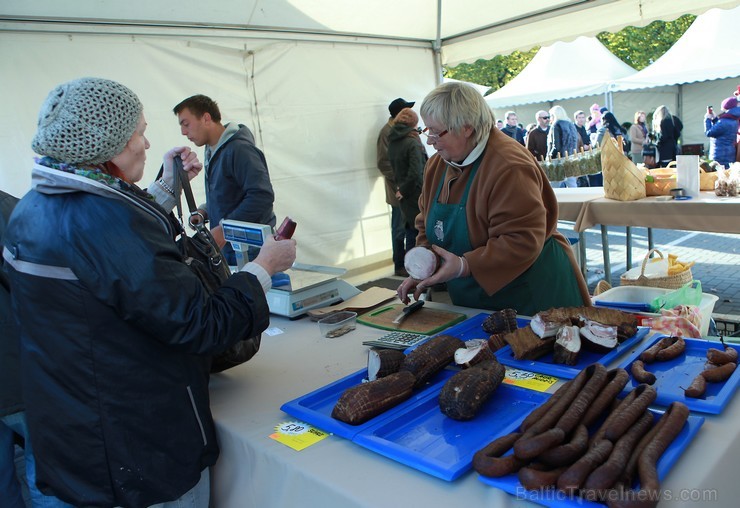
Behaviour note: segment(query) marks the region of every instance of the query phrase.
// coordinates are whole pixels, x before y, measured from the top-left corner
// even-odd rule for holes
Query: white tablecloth
[[[211,383],[212,406],[222,453],[212,475],[212,494],[216,508],[323,507],[464,507],[534,506],[480,482],[474,470],[451,482],[443,481],[365,449],[343,438],[332,436],[299,452],[268,437],[277,425],[293,418],[279,410],[282,404],[365,367],[367,350],[360,342],[383,335],[384,331],[360,325],[352,333],[333,339],[320,337],[317,324],[306,318],[294,321],[273,316],[271,325],[286,332],[275,336],[263,335],[261,352],[248,363],[213,377]],[[676,496],[688,488],[687,496],[715,495],[713,506],[736,506],[740,497],[740,483],[737,479],[740,468],[740,403],[735,396],[721,416],[708,416],[699,433],[669,474],[663,486]],[[660,506],[708,506],[707,502],[672,501],[661,502]],[[430,302],[430,306],[464,312],[470,316],[481,312]]]

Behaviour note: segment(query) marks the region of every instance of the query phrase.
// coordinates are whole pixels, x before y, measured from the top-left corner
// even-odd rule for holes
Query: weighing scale
[[[271,288],[266,294],[268,304],[271,313],[294,319],[313,309],[323,307],[346,300],[359,294],[360,290],[338,277],[346,273],[346,269],[296,263],[285,272],[290,278],[289,284]],[[222,220],[224,238],[232,244],[237,258],[237,271],[247,263],[247,251],[249,246],[260,248],[266,237],[273,234],[271,226],[234,220]]]

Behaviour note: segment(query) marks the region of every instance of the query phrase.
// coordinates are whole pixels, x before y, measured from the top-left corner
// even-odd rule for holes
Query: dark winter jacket
[[[426,152],[421,144],[418,134],[414,128],[397,122],[393,127],[389,135],[388,155],[394,172],[394,180],[397,187],[403,197],[400,201],[400,205],[407,228],[414,228],[415,217],[419,214],[418,199],[421,193]]]
[[[10,283],[4,272],[0,269],[0,417],[16,413],[23,409],[20,381],[19,362],[19,332],[10,307]],[[4,236],[7,223],[18,199],[0,190],[0,243]],[[4,262],[0,258],[0,268]]]
[[[85,177],[37,165],[33,169],[33,189],[17,204],[4,238],[5,269],[13,288],[11,300],[21,328],[21,372],[26,414],[36,457],[37,483],[41,489],[77,506],[106,506],[143,507],[180,497],[197,483],[203,469],[215,463],[218,453],[214,425],[209,407],[208,380],[202,355],[220,352],[238,340],[261,333],[269,324],[269,312],[262,288],[255,277],[244,272],[233,275],[211,296],[183,260],[173,239],[174,225],[159,207],[147,199]]]
[[[518,126],[512,126],[507,124],[500,130],[510,137],[511,137],[519,142],[523,145],[525,144],[525,135],[526,133],[524,129]]]
[[[231,219],[275,226],[276,218],[273,210],[274,194],[264,154],[254,143],[254,137],[249,129],[243,125],[227,124],[226,134],[228,138],[217,146],[211,154],[210,148],[206,148],[206,196],[209,219],[212,227],[217,226],[222,219]],[[222,250],[231,265],[236,264],[233,249],[228,242]]]
[[[556,121],[554,125],[550,127],[547,140],[547,152],[549,157],[554,158],[559,155],[564,158],[567,154],[571,155],[577,152],[578,139],[579,135],[574,123],[563,119]]]
[[[679,138],[683,129],[683,125],[679,118],[674,115],[670,117],[664,118],[660,124],[660,132],[656,133],[658,140],[656,144],[658,152],[658,160],[664,165],[669,162],[676,159]]]
[[[710,158],[727,167],[736,160],[736,140],[738,129],[738,117],[732,114],[732,110],[729,112],[725,113],[713,119],[705,118],[705,135],[710,138]],[[738,112],[740,114],[740,108],[732,108]]]

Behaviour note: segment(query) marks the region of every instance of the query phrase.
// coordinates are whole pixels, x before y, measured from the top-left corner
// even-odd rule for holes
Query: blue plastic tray
[[[579,354],[577,363],[572,366],[557,364],[552,362],[553,353],[549,353],[535,360],[518,360],[514,357],[509,344],[494,353],[502,364],[524,370],[570,379],[575,378],[582,369],[594,363],[608,364],[630,348],[644,339],[647,335],[650,329],[646,327],[640,327],[635,335],[621,343],[617,347],[605,354],[582,350]]]
[[[542,491],[538,490],[534,491],[526,490],[520,483],[517,476],[513,474],[502,477],[494,478],[479,476],[481,481],[511,494],[520,499],[524,498],[541,505],[560,508],[585,507],[603,508],[603,504],[584,500],[579,497],[569,497],[565,493],[552,489]],[[658,477],[663,480],[683,452],[694,438],[699,429],[704,422],[705,417],[690,415],[683,429],[663,454],[657,464]],[[664,412],[650,409],[656,420]]]
[[[472,468],[472,459],[474,454],[494,439],[514,431],[528,414],[551,395],[548,394],[502,384],[487,402],[479,414],[472,420],[463,422],[451,419],[441,413],[438,401],[438,392],[428,394],[426,398],[404,411],[385,419],[380,423],[355,435],[353,441],[359,445],[406,465],[444,480],[452,481]]]
[[[359,384],[367,377],[367,369],[364,369],[286,403],[281,406],[281,410],[324,431],[329,432],[347,439],[351,439],[358,433],[375,425],[379,422],[398,414],[403,413],[424,399],[430,392],[439,393],[444,382],[452,376],[455,372],[451,370],[444,370],[432,379],[426,386],[416,390],[409,399],[360,425],[351,425],[332,418],[331,413],[339,398],[346,389]]]
[[[594,306],[602,307],[613,308],[630,312],[630,311],[635,312],[653,312],[652,308],[649,304],[645,303],[622,302],[618,302],[602,301],[598,300],[594,302]]]
[[[723,383],[707,383],[705,397],[701,399],[685,397],[684,390],[705,367],[706,361],[706,351],[712,347],[722,349],[721,343],[699,339],[686,339],[686,350],[685,354],[671,361],[646,364],[645,369],[655,374],[656,380],[653,386],[657,389],[658,394],[655,403],[660,405],[667,406],[674,401],[684,402],[692,411],[714,414],[720,414],[734,394],[740,382],[740,369],[736,369],[730,378]],[[619,365],[630,373],[631,365],[643,351],[665,336],[656,334],[629,354],[629,356]],[[638,384],[632,377],[625,387],[626,392],[631,390]],[[728,344],[730,346],[740,351],[740,345]]]

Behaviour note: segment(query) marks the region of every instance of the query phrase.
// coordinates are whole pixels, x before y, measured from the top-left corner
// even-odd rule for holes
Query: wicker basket
[[[623,273],[620,279],[621,286],[637,286],[654,287],[668,289],[679,289],[685,284],[693,280],[693,276],[690,268],[677,274],[658,277],[648,277],[644,275],[646,266],[652,253],[657,253],[664,260],[663,254],[658,249],[651,249],[644,258],[641,267],[640,276],[636,279],[626,278]]]
[[[644,173],[628,158],[624,154],[621,148],[622,144],[621,136],[615,141],[606,131],[603,141],[601,155],[601,162],[605,197],[612,199],[623,201],[637,200],[646,197],[645,180]]]

